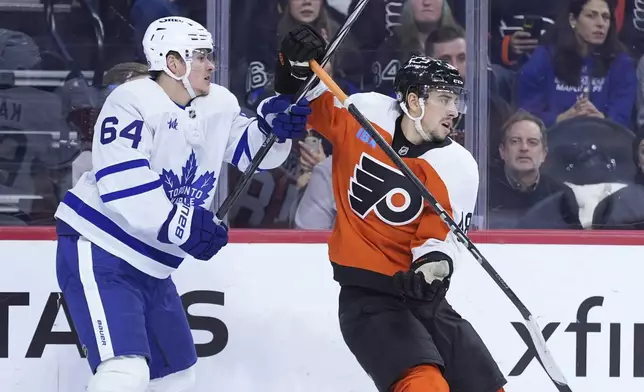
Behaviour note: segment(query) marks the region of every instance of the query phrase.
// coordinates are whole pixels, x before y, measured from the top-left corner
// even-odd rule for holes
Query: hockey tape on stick
[[[546,342],[536,321],[525,305],[524,305],[472,242],[413,172],[409,168],[363,114],[358,110],[354,104],[349,102],[348,97],[318,63],[313,60],[309,63],[312,70],[355,119],[360,124],[401,171],[414,185],[445,223],[456,237],[467,249],[511,301],[519,311],[524,319],[537,353],[548,375],[560,392],[572,392],[563,374],[555,362],[551,353],[547,347]]]
[[[249,184],[252,177],[272,146],[278,138],[272,132],[266,139],[244,172],[242,177],[220,206],[216,214],[216,218],[221,221],[227,214],[232,206]],[[347,18],[344,24],[327,46],[326,52],[321,63],[324,66],[342,42],[355,22],[366,6],[369,0],[361,0],[356,6],[353,12]],[[312,74],[307,80],[298,93],[294,102],[299,102],[311,88],[317,79],[316,75]]]

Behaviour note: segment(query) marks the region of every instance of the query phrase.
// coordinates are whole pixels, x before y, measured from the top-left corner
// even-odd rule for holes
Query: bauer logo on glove
[[[199,260],[208,260],[218,253],[221,248],[227,244],[228,240],[228,228],[222,224],[218,224],[214,214],[210,211],[201,207],[180,203],[174,205],[158,234],[158,241],[165,243],[172,243],[179,246],[183,251]]]

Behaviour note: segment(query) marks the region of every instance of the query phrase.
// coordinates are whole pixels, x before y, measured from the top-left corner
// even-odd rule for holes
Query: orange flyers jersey
[[[432,251],[443,252],[455,261],[459,252],[457,241],[440,218],[411,183],[333,95],[321,85],[309,94],[312,112],[308,123],[333,144],[332,171],[334,194],[337,206],[337,216],[329,244],[329,256],[334,268],[334,276],[341,284],[364,285],[360,280],[382,281],[383,275],[388,277],[400,270],[408,270],[412,261]],[[412,158],[411,150],[422,146],[403,146],[398,152],[405,162],[462,229],[467,230],[474,209],[479,183],[478,167],[472,155],[458,143],[446,139],[443,143],[426,146]],[[395,99],[376,93],[362,93],[351,96],[350,100],[371,122],[388,143],[392,145],[400,113]]]

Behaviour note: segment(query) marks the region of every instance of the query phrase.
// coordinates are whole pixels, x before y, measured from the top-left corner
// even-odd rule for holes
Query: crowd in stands
[[[484,122],[487,132],[486,193],[478,195],[488,205],[483,227],[494,229],[639,229],[644,227],[644,147],[644,18],[638,0],[488,0],[489,26],[488,37],[488,117],[473,119]],[[148,23],[162,16],[185,15],[207,25],[207,1],[154,0],[80,1],[70,1],[70,10],[56,13],[58,32],[46,19],[44,10],[38,15],[41,27],[25,12],[2,10],[0,1],[0,163],[0,224],[52,225],[53,211],[64,193],[91,164],[91,142],[93,123],[105,97],[117,85],[147,75],[140,42]],[[467,83],[473,74],[468,66],[467,0],[371,0],[326,69],[347,94],[375,91],[393,97],[393,81],[399,67],[413,54],[423,54],[449,62],[461,72]],[[252,116],[261,100],[273,94],[273,68],[280,39],[298,23],[311,24],[330,41],[359,1],[355,0],[230,0],[229,46],[216,48],[218,54],[226,53],[229,63],[216,65],[228,68],[229,86],[247,114]],[[307,137],[294,145],[290,156],[279,169],[257,173],[229,216],[231,228],[260,228],[329,229],[334,223],[335,206],[331,184],[332,147],[314,128]],[[462,115],[455,123],[451,138],[466,146],[471,134]],[[47,83],[49,73],[39,71],[66,71],[59,83]],[[103,20],[104,36],[95,39],[96,29],[91,14]],[[231,169],[227,186],[232,187],[242,174]],[[80,75],[81,70],[96,70],[93,79]]]

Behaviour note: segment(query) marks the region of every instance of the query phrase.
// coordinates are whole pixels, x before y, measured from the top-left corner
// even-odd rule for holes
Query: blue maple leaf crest
[[[214,187],[216,179],[213,172],[207,171],[200,176],[195,180],[198,167],[194,150],[183,167],[182,167],[180,179],[172,170],[167,170],[163,169],[160,176],[165,191],[171,202],[176,203],[180,201],[197,206],[202,206]]]

